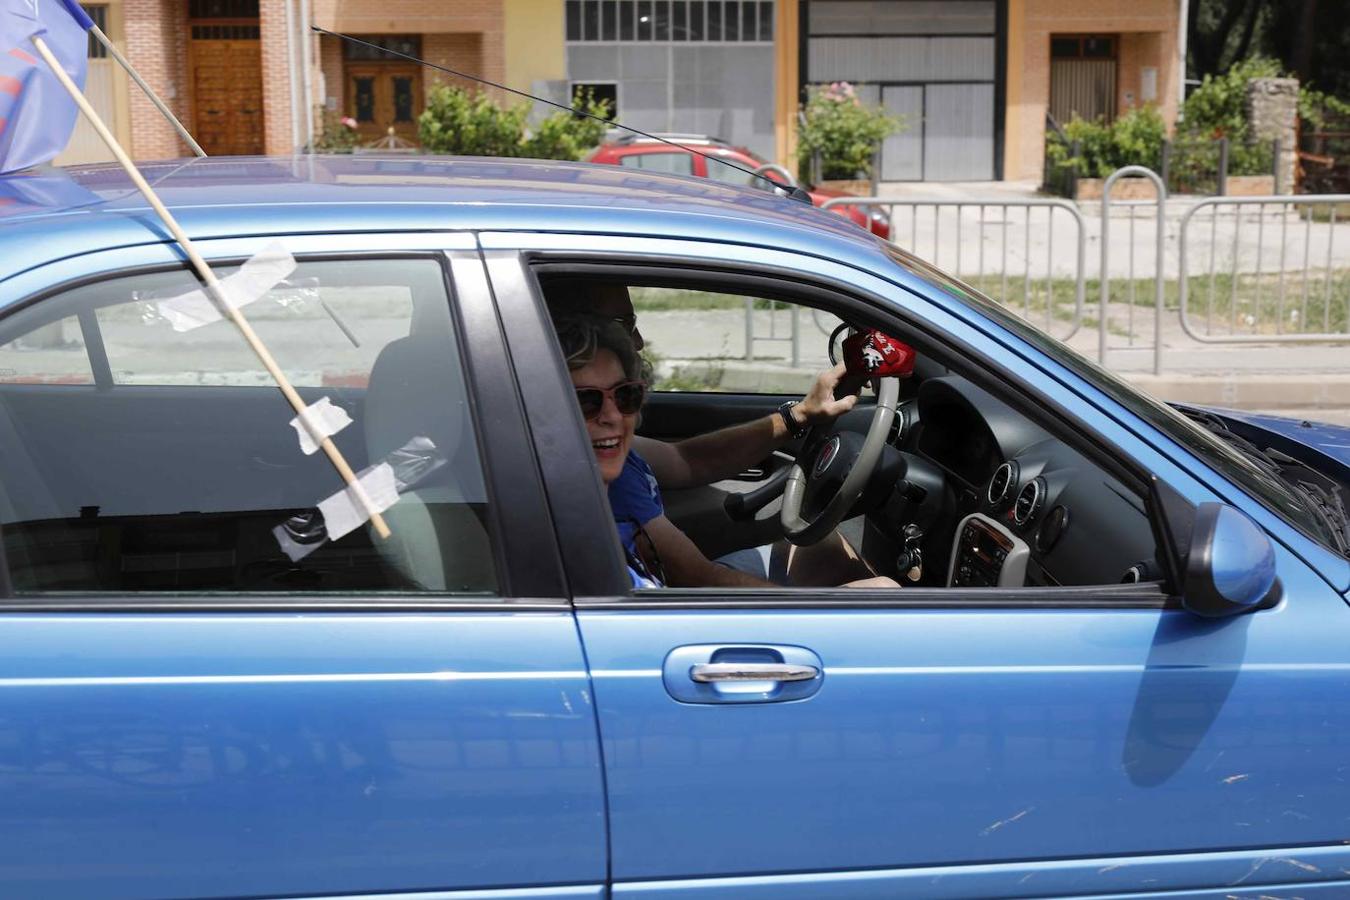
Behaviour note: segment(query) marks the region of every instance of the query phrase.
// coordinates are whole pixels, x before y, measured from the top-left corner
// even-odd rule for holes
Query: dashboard
[[[904,411],[904,426],[896,439],[896,448],[939,469],[944,492],[940,511],[930,513],[924,551],[934,583],[967,587],[1004,587],[1102,584],[1158,578],[1154,536],[1142,499],[1103,469],[993,396],[956,375],[927,378]]]

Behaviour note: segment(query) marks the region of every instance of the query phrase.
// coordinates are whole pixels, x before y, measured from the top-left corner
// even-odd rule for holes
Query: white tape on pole
[[[323,515],[328,538],[335,541],[354,530],[376,514],[385,511],[397,502],[398,495],[394,471],[388,463],[380,463],[359,476],[355,485],[347,487],[320,502],[317,506]],[[358,494],[358,490],[365,492],[364,499]]]
[[[334,405],[329,397],[325,396],[306,408],[304,412],[290,420],[290,424],[297,432],[301,450],[306,455],[311,455],[318,451],[324,439],[335,435],[351,424],[353,420],[343,408]]]
[[[278,243],[271,243],[245,262],[237,272],[220,280],[221,293],[231,308],[240,309],[260,299],[277,284],[291,275],[296,270],[296,262],[290,253]],[[218,304],[203,290],[195,289],[186,293],[158,302],[158,310],[177,332],[188,332],[223,319],[225,314]]]

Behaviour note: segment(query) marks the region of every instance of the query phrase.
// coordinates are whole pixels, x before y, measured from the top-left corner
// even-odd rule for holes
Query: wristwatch
[[[781,417],[791,437],[795,439],[803,436],[809,430],[810,424],[800,423],[791,415],[791,409],[799,402],[790,400],[785,402],[776,409]]]

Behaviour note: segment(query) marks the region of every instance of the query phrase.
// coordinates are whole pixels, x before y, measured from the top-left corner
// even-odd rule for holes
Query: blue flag
[[[3,13],[0,17],[0,175],[45,163],[66,148],[79,109],[38,54],[30,39],[40,36],[76,84],[83,87],[87,66],[88,39],[85,29],[93,24],[73,0],[4,0]]]

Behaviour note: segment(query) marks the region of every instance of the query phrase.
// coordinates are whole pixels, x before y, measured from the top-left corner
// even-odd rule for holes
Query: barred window
[[[566,0],[566,40],[573,43],[619,42],[686,43],[772,43],[774,27],[774,5],[772,0]]]
[[[83,8],[98,29],[106,33],[108,25],[108,6],[103,4],[96,5],[88,4],[82,4]],[[91,31],[88,38],[88,59],[100,59],[107,58],[108,54],[105,46],[95,38]]]

